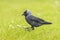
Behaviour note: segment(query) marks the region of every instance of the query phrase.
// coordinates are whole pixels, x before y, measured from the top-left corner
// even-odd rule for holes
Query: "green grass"
[[[60,40],[60,0],[0,0],[0,40]],[[37,28],[34,28],[36,29],[30,32],[26,31],[25,31],[23,27],[26,26],[26,27],[30,27],[31,26],[27,23],[22,15],[24,11],[25,10],[28,9],[32,12],[33,15],[46,20],[47,21],[54,23],[50,25],[44,25]]]

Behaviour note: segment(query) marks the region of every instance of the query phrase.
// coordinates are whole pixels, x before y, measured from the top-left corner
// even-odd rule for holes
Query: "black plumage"
[[[34,27],[38,27],[45,24],[52,24],[50,22],[46,22],[46,21],[40,18],[33,16],[31,12],[29,10],[25,10],[23,14],[24,15],[26,20],[31,26],[32,30],[34,30]]]

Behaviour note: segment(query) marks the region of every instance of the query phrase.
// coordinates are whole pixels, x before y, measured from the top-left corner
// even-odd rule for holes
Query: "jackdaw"
[[[34,27],[38,27],[45,24],[53,24],[51,22],[47,22],[44,20],[40,18],[33,16],[31,12],[29,10],[25,10],[23,14],[24,15],[26,20],[28,23],[29,24],[31,25],[32,30],[34,30]]]

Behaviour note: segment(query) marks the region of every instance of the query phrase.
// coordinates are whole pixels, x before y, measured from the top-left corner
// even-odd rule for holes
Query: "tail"
[[[42,24],[53,24],[50,22],[45,22]]]

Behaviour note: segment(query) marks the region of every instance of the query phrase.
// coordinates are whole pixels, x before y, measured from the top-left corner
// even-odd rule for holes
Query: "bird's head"
[[[25,10],[23,14],[22,15],[26,16],[31,15],[31,12],[29,10]]]

